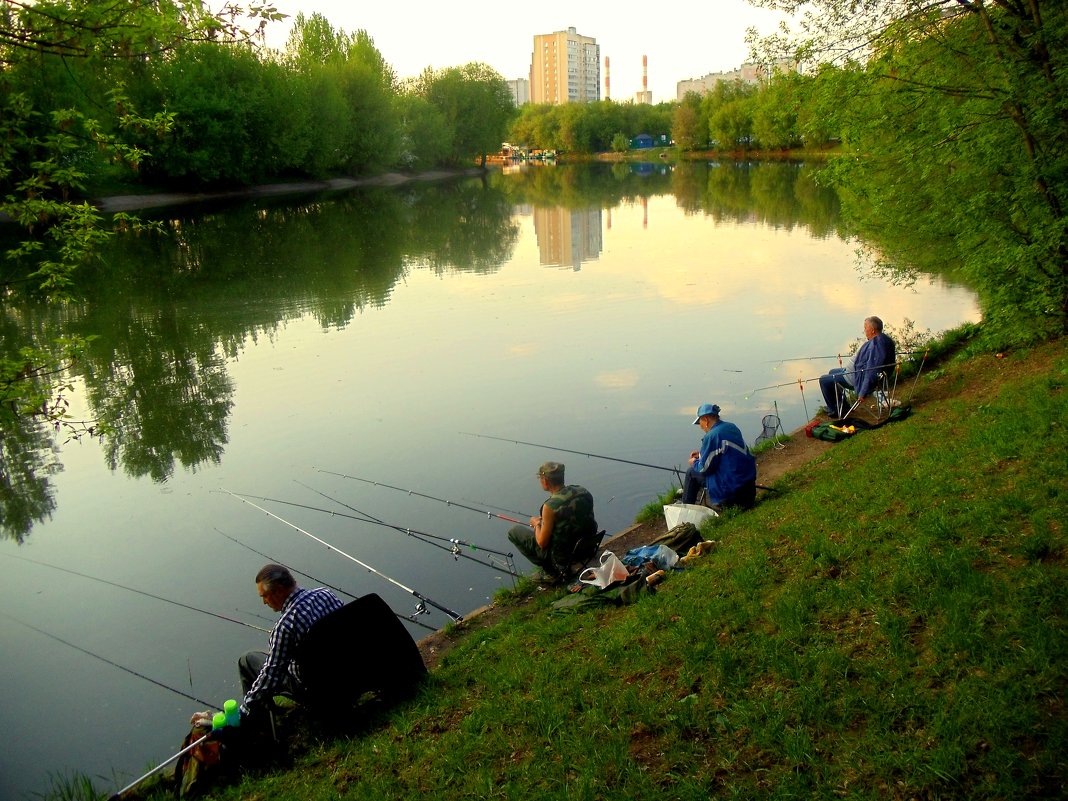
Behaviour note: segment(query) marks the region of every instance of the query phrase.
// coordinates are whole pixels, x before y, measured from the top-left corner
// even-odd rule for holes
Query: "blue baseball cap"
[[[698,407],[696,418],[692,424],[697,425],[699,422],[701,417],[708,415],[714,415],[718,417],[721,408],[718,405],[705,403]]]

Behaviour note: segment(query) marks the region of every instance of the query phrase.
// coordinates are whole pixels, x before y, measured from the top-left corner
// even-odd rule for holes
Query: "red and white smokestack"
[[[610,81],[609,58],[607,55],[604,60],[605,72],[605,99],[610,100]]]
[[[643,92],[647,90],[647,67],[648,61],[646,55],[643,55],[643,76],[642,80]]]

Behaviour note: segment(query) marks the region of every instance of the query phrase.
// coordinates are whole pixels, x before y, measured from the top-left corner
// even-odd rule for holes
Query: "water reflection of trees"
[[[637,199],[670,194],[684,211],[727,221],[758,221],[786,229],[805,225],[817,238],[838,232],[839,204],[835,191],[818,184],[815,177],[818,167],[797,162],[723,162],[685,162],[677,164],[600,163],[593,165],[565,165],[554,168],[533,167],[518,174],[499,178],[515,203],[582,208],[594,206],[609,208]]]
[[[22,308],[8,319],[5,343],[71,335],[93,337],[75,370],[84,382],[88,415],[104,423],[103,440],[109,467],[164,482],[180,464],[185,469],[221,462],[235,390],[225,365],[251,341],[272,336],[289,320],[311,316],[324,328],[344,328],[365,309],[385,305],[397,283],[411,270],[492,272],[509,259],[519,234],[511,210],[519,204],[576,209],[607,208],[653,196],[672,194],[684,210],[721,219],[757,219],[778,227],[807,226],[819,236],[836,230],[836,196],[813,182],[811,169],[802,165],[614,164],[532,169],[518,175],[493,174],[489,179],[371,190],[293,201],[249,204],[160,216],[163,232],[116,239],[105,252],[102,264],[82,276],[83,300],[60,309]],[[0,418],[0,507],[3,535],[21,540],[56,507],[49,475],[59,469],[53,431],[23,418]]]
[[[394,190],[380,189],[298,201],[252,204],[160,217],[163,232],[117,239],[106,249],[101,263],[82,276],[83,299],[61,308],[23,307],[6,321],[3,351],[14,351],[15,343],[74,334],[93,337],[74,371],[83,380],[88,415],[103,423],[102,436],[109,468],[160,482],[170,477],[178,464],[188,469],[221,461],[228,439],[227,424],[235,392],[225,364],[250,342],[273,334],[288,321],[310,315],[325,328],[346,327],[363,309],[384,306],[397,282],[413,269],[492,271],[509,258],[518,236],[510,202],[501,190],[478,180]],[[48,476],[61,468],[54,431],[32,419],[11,414],[0,418],[0,535],[20,541],[55,509],[54,489]]]
[[[35,524],[50,517],[55,508],[55,489],[50,480],[52,474],[62,469],[57,456],[57,448],[50,427],[41,421],[26,417],[0,416],[0,514],[0,537],[13,539],[20,544]]]

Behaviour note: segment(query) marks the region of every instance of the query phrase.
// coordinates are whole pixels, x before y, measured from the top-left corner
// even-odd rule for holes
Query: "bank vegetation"
[[[717,543],[713,551],[633,605],[563,613],[551,606],[566,590],[544,591],[528,583],[497,598],[504,618],[493,627],[454,631],[455,642],[414,700],[365,721],[353,738],[320,738],[289,719],[288,735],[299,742],[289,760],[214,790],[213,799],[509,798],[513,799],[912,798],[1022,799],[1063,797],[1068,779],[1068,650],[1065,534],[1068,436],[1065,429],[1068,358],[1061,339],[1031,350],[950,358],[929,368],[916,387],[912,417],[832,447],[810,464],[785,476],[754,510],[717,520],[703,532]]]

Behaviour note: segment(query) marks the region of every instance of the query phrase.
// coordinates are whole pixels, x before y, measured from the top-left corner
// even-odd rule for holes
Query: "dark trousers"
[[[554,563],[550,551],[539,546],[536,541],[533,529],[523,525],[515,525],[508,531],[508,538],[515,546],[531,563],[540,568],[549,575],[556,575],[560,572]]]
[[[682,503],[687,504],[695,504],[701,489],[705,487],[704,477],[695,475],[693,465],[685,473],[683,489]]]
[[[756,490],[755,481],[750,481],[740,486],[728,497],[717,503],[707,503],[710,507],[717,511],[721,511],[725,508],[732,507],[738,507],[744,509],[750,509],[755,503],[755,496]],[[705,488],[704,479],[693,474],[691,468],[685,475],[682,502],[688,504],[695,504],[701,490]]]
[[[819,378],[819,384],[825,403],[826,408],[829,416],[839,418],[843,416],[849,409],[850,405],[845,395],[845,390],[852,390],[854,386],[846,379],[846,370],[842,368],[835,368]]]
[[[238,663],[239,674],[241,682],[243,695],[250,690],[267,658],[267,653],[262,651],[249,651],[239,658]],[[292,696],[296,694],[296,688],[292,679],[288,673],[282,685],[275,694],[288,695]]]

